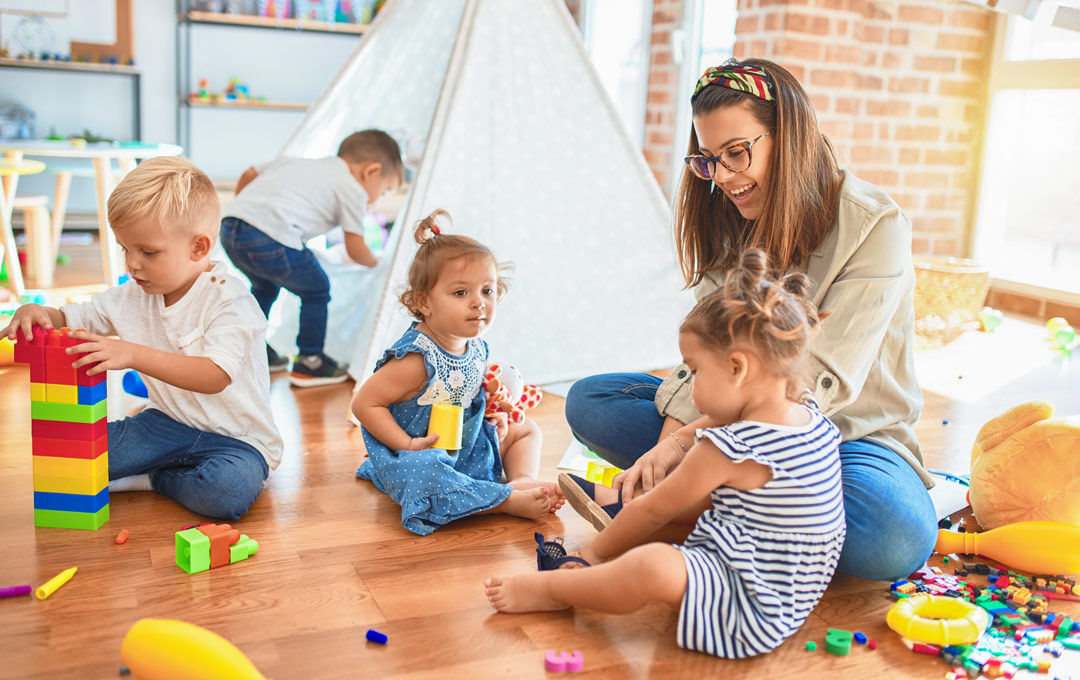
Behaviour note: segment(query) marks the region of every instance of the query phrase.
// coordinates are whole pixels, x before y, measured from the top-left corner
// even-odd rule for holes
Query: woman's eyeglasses
[[[751,152],[753,145],[774,131],[770,130],[752,140],[740,142],[730,146],[723,150],[719,156],[690,155],[685,157],[684,161],[692,173],[699,178],[705,180],[711,180],[715,171],[717,161],[730,171],[736,173],[743,172],[749,169],[751,165]]]

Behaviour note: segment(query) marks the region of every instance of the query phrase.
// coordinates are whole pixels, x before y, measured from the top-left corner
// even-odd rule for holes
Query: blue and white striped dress
[[[745,421],[723,427],[698,430],[697,437],[707,439],[734,462],[751,460],[770,467],[774,477],[764,486],[747,492],[723,486],[712,491],[713,508],[703,513],[685,544],[677,547],[685,558],[688,580],[678,622],[678,646],[726,658],[743,658],[772,651],[798,629],[823,595],[838,563],[846,531],[839,454],[840,432],[829,420],[811,408],[812,418],[807,426],[791,427]]]

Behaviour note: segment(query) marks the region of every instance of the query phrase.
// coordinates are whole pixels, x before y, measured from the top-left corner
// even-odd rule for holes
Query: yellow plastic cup
[[[439,433],[439,438],[434,446],[451,451],[461,450],[462,445],[463,415],[463,407],[450,404],[433,404],[429,422],[428,435]]]

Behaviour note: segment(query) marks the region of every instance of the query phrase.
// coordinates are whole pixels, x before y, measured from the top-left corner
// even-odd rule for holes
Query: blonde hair
[[[381,175],[385,177],[395,176],[400,180],[404,180],[404,166],[399,145],[390,135],[383,131],[375,129],[369,129],[353,133],[344,139],[340,144],[337,155],[342,158],[353,163],[379,162],[382,168]]]
[[[743,252],[737,266],[728,272],[721,288],[701,299],[682,322],[679,333],[693,333],[705,347],[717,352],[729,351],[737,341],[746,342],[758,352],[768,370],[788,381],[787,397],[796,402],[804,390],[803,379],[807,349],[821,319],[815,307],[806,297],[811,280],[803,273],[793,273],[777,278],[770,274],[767,256],[763,250],[752,248]]]
[[[220,201],[211,180],[186,157],[154,157],[141,163],[118,184],[108,199],[108,220],[114,229],[121,229],[149,215],[169,228],[192,235],[205,234],[216,240],[220,225]]]
[[[775,101],[767,101],[745,92],[714,84],[704,87],[693,102],[692,113],[695,118],[726,107],[746,106],[764,129],[772,131],[773,146],[761,215],[755,221],[744,218],[725,193],[708,180],[702,180],[685,168],[675,202],[675,238],[680,266],[687,286],[697,285],[709,271],[725,269],[735,264],[741,251],[749,247],[762,248],[768,253],[777,270],[786,271],[806,261],[835,225],[843,176],[828,138],[821,132],[809,97],[792,74],[778,64],[764,59],[745,59],[740,64],[761,67],[774,83]],[[695,128],[691,127],[687,154],[692,155],[701,153]]]
[[[409,268],[406,287],[398,299],[414,318],[421,321],[425,318],[419,309],[420,299],[434,288],[440,274],[449,262],[465,258],[489,259],[497,268],[497,296],[500,301],[509,289],[508,277],[513,265],[507,263],[499,263],[488,247],[467,236],[445,233],[445,227],[439,224],[439,218],[445,218],[447,224],[451,223],[449,214],[440,208],[418,222],[414,230],[414,238],[419,247]]]

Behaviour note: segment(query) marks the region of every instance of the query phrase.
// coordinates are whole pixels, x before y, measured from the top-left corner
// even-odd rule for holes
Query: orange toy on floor
[[[1021,521],[1051,521],[1080,525],[1080,460],[1080,416],[1053,419],[1054,407],[1046,402],[1033,401],[1018,405],[989,421],[980,429],[972,450],[969,501],[980,526],[986,530]]]

